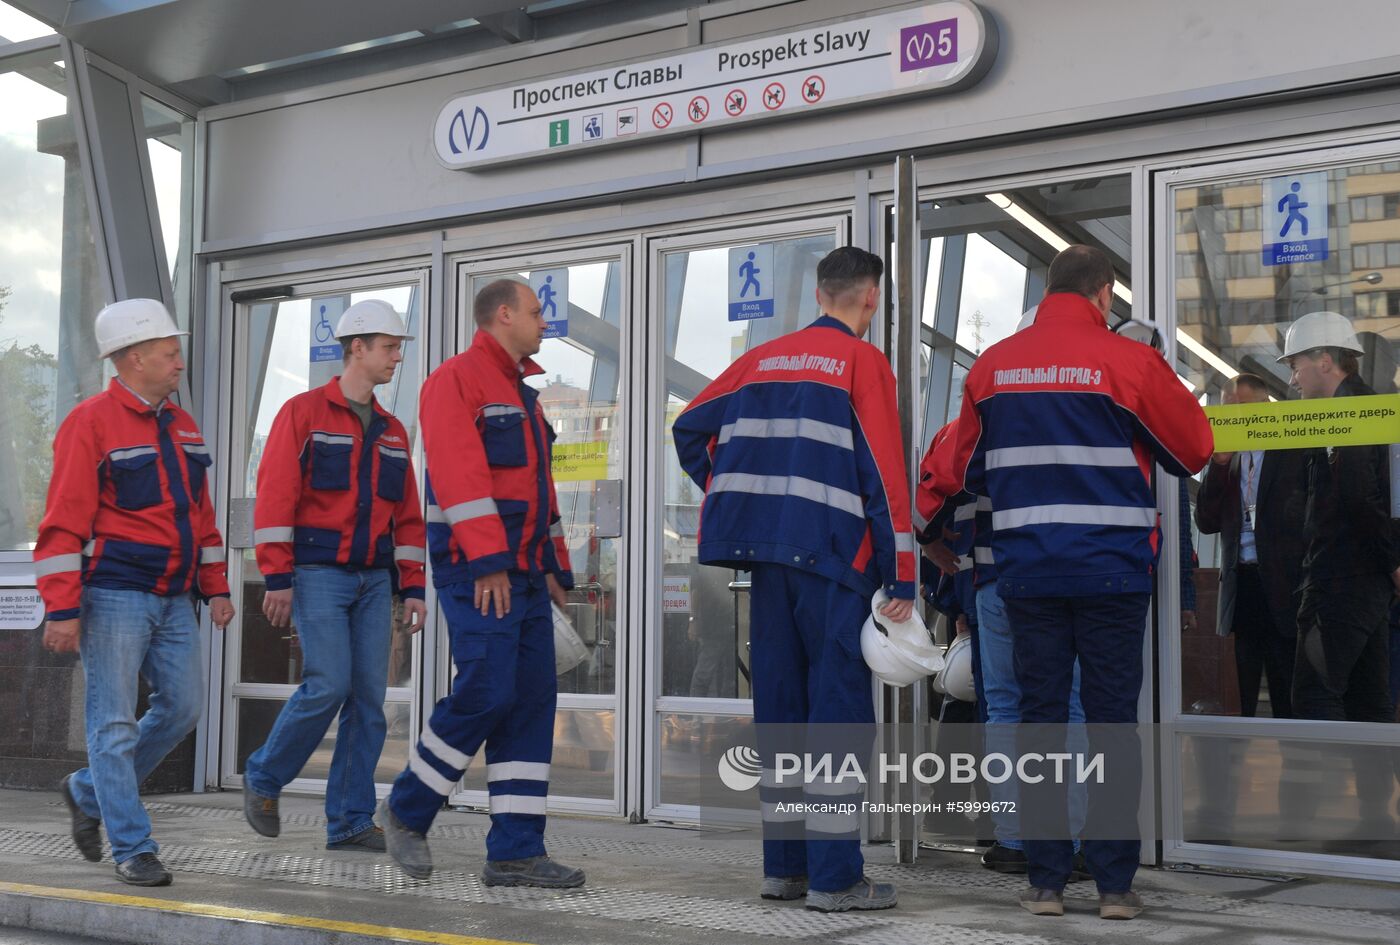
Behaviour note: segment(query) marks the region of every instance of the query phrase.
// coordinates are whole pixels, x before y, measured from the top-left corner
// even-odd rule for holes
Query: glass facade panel
[[[373,288],[341,290],[239,306],[238,315],[245,323],[246,353],[244,365],[248,409],[237,418],[246,425],[247,454],[233,463],[232,498],[255,498],[259,463],[274,418],[289,399],[338,376],[343,361],[332,331],[341,311],[357,302],[374,298],[390,303],[406,320],[409,333],[422,338],[421,282],[412,282]],[[244,759],[264,741],[284,701],[301,681],[302,657],[295,626],[275,629],[262,613],[265,585],[252,548],[243,550],[241,588],[234,588],[240,616],[230,630],[230,645],[240,654],[238,682],[281,685],[283,698],[236,697],[236,770],[241,772]],[[413,448],[417,442],[416,406],[421,379],[419,339],[405,342],[404,359],[391,382],[374,390],[379,404],[403,421]],[[390,644],[388,686],[405,688],[413,684],[412,636],[401,626],[402,603],[396,599],[391,613],[394,629]],[[408,705],[390,705],[390,736],[376,778],[389,781],[406,762]],[[334,728],[302,776],[324,778],[333,748]],[[313,344],[331,349],[320,354],[330,360],[312,360]],[[311,773],[322,756],[320,773]]]
[[[103,362],[98,358],[91,320],[104,301],[90,230],[83,170],[65,92],[63,66],[51,64],[0,73],[0,551],[27,551],[33,547],[44,506],[50,476],[52,440],[59,424],[76,403],[99,391],[104,383]]]
[[[555,432],[552,469],[561,518],[576,585],[568,596],[567,614],[591,654],[578,667],[558,679],[560,693],[612,694],[616,692],[618,565],[620,539],[610,505],[622,495],[625,431],[619,399],[622,296],[622,265],[617,260],[568,265],[548,285],[567,282],[567,298],[550,298],[560,319],[550,319],[550,309],[542,312],[548,320],[567,320],[562,337],[547,337],[533,359],[545,372],[525,381],[540,392],[539,403]],[[471,296],[500,277],[529,281],[530,271],[504,271],[473,275],[470,288]]]
[[[1400,771],[1400,750],[1394,747],[1258,738],[1193,735],[1181,738],[1184,839],[1191,842],[1315,854],[1345,855],[1400,860],[1400,841],[1391,817]]]
[[[559,707],[555,715],[553,752],[550,769],[550,796],[610,800],[614,795],[617,735],[615,709],[604,709]],[[464,790],[487,792],[483,753],[473,761],[462,782]]]
[[[720,752],[716,746],[754,745],[753,721],[750,716],[731,715],[719,716],[667,712],[658,717],[660,764],[659,802],[663,804],[683,806],[717,806],[714,787],[715,758]],[[758,810],[758,792],[759,791],[730,792],[723,798],[726,808]]]
[[[248,757],[262,746],[284,703],[274,699],[241,699],[237,734],[236,771],[240,776],[244,773]],[[386,703],[384,707],[387,729],[385,743],[375,770],[375,781],[380,784],[389,784],[408,763],[410,706],[402,703]],[[297,777],[323,781],[328,777],[338,732],[338,724],[335,720]]]
[[[146,96],[141,96],[141,104],[147,150],[152,172],[154,191],[164,248],[182,326],[188,327],[187,313],[183,311],[190,284],[191,233],[194,120]]]
[[[663,594],[661,682],[659,695],[750,699],[747,597],[748,573],[700,565],[697,559],[697,530],[702,492],[680,468],[669,431],[677,414],[712,380],[749,349],[809,324],[820,314],[815,299],[816,263],[836,246],[831,234],[772,241],[774,316],[742,321],[727,320],[729,254],[744,244],[671,252],[663,256],[665,347],[664,381],[666,392],[665,434],[662,447],[663,485]]]
[[[1400,617],[1392,603],[1391,501],[1394,461],[1386,445],[1290,450],[1262,440],[1260,451],[1219,455],[1202,476],[1196,515],[1201,527],[1198,626],[1182,639],[1182,706],[1190,714],[1394,721]],[[1388,213],[1400,200],[1400,175],[1386,165],[1370,164],[1184,186],[1174,189],[1172,297],[1178,320],[1177,369],[1207,403],[1314,400],[1349,394],[1396,394],[1400,319],[1390,301],[1400,283],[1400,221]],[[1307,317],[1331,319],[1339,335],[1299,341],[1306,353],[1282,362],[1288,328]],[[1357,351],[1325,350],[1327,339]]]

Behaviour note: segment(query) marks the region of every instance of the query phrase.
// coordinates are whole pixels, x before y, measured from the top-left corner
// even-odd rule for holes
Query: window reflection
[[[1183,646],[1183,707],[1190,713],[1393,721],[1400,678],[1400,614],[1393,612],[1390,553],[1392,465],[1388,446],[1350,446],[1333,449],[1271,449],[1217,457],[1203,476],[1195,516],[1203,534],[1197,588],[1203,596],[1198,630]],[[1178,370],[1209,404],[1396,392],[1400,309],[1400,160],[1176,188],[1174,192],[1173,296],[1178,322]],[[1289,208],[1316,221],[1324,211],[1329,225],[1308,235],[1327,239],[1326,253],[1274,265],[1267,247]],[[1280,364],[1289,326],[1325,323],[1340,334],[1314,338],[1299,355]],[[1307,180],[1322,187],[1306,206],[1290,200],[1291,184]]]

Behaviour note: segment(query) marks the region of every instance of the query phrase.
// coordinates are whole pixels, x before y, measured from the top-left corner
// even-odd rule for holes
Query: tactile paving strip
[[[899,913],[825,915],[797,908],[706,897],[594,887],[564,891],[484,887],[475,873],[439,869],[427,883],[411,880],[389,862],[364,863],[311,855],[275,854],[187,844],[162,844],[162,857],[172,870],[454,901],[660,924],[783,939],[818,939],[842,945],[1051,945],[1056,939],[901,917]],[[1211,913],[1241,918],[1256,917],[1296,929],[1302,925],[1400,933],[1400,918],[1374,912],[1151,891],[1142,892],[1146,904],[1178,913]],[[972,908],[989,902],[1010,906],[1011,893],[1023,887],[1024,877],[935,867],[867,863],[866,872],[875,880],[896,882],[902,889],[951,893]],[[735,865],[762,859],[735,851],[599,838],[552,836],[550,846],[585,853],[608,853],[628,856],[663,855],[673,859],[700,858]],[[80,857],[68,836],[16,830],[0,830],[0,852],[79,861]],[[159,803],[148,805],[153,812],[180,813],[220,820],[242,819],[242,810]],[[484,828],[445,824],[432,834],[457,839],[484,839]],[[1097,897],[1092,882],[1069,886],[1066,899],[1092,901]],[[312,814],[284,818],[310,827],[325,820]],[[1163,925],[1160,941],[1169,942],[1186,929]],[[1147,933],[1155,922],[1138,920],[1133,931]]]

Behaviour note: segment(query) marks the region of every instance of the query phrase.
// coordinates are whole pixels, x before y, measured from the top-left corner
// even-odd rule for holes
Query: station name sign
[[[947,0],[831,22],[788,32],[715,43],[656,58],[456,96],[441,108],[433,129],[434,151],[448,168],[467,169],[715,129],[918,94],[950,91],[976,83],[991,65],[997,46],[994,26],[971,1]]]

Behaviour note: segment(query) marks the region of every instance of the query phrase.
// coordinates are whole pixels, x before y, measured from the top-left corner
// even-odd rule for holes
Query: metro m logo
[[[464,151],[481,151],[488,141],[491,128],[489,119],[482,107],[476,106],[469,126],[467,122],[464,109],[459,109],[453,118],[448,132],[448,144],[453,154],[460,154]]]
[[[957,19],[948,19],[900,29],[900,71],[904,72],[957,62]]]

